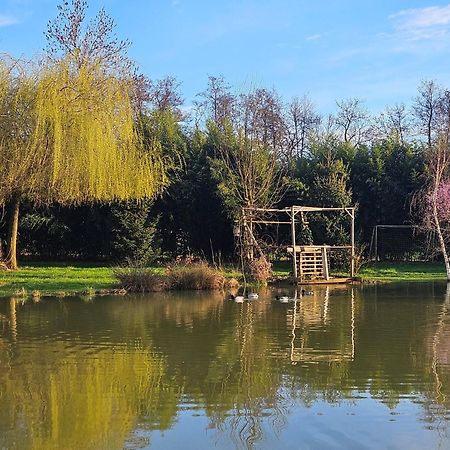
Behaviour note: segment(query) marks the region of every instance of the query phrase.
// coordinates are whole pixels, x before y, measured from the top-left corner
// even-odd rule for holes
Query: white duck
[[[289,297],[286,295],[281,296],[277,295],[275,296],[276,300],[277,300],[281,303],[288,303],[289,301]]]
[[[235,303],[243,303],[244,301],[244,296],[240,295],[236,295],[236,296],[232,294],[231,293],[230,299],[235,301]]]
[[[259,298],[259,294],[255,293],[249,293],[247,298],[249,299],[247,300],[257,300]]]

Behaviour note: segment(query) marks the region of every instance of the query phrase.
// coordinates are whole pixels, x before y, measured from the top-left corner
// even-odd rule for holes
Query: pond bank
[[[18,271],[0,271],[0,297],[37,297],[54,296],[61,297],[78,295],[83,296],[106,295],[122,295],[128,291],[142,291],[139,287],[135,289],[128,285],[120,275],[130,275],[129,269],[121,269],[93,264],[69,263],[35,263],[22,266]],[[160,285],[148,291],[156,290],[211,289],[217,287],[227,287],[231,280],[231,285],[236,286],[233,277],[239,277],[238,273],[232,269],[221,272],[213,270],[202,270],[200,274],[187,270],[170,271],[163,267],[156,266],[144,269],[147,275],[147,281]],[[136,270],[130,270],[136,276]],[[125,281],[129,282],[129,276]]]
[[[17,271],[0,271],[0,297],[8,297],[14,295],[31,296],[34,291],[38,291],[40,296],[57,295],[61,296],[72,295],[82,295],[117,294],[122,292],[118,282],[114,275],[113,268],[94,264],[66,263],[34,263],[23,266]],[[445,270],[442,263],[378,263],[363,267],[358,276],[362,282],[422,281],[445,281]],[[288,277],[290,268],[288,261],[274,263],[274,273],[277,278]],[[224,273],[227,278],[239,278],[239,273],[229,267]],[[148,269],[156,275],[162,275],[165,269],[161,267],[152,267]]]

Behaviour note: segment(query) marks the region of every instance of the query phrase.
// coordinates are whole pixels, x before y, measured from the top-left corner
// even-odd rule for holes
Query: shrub
[[[180,290],[216,290],[223,289],[226,285],[226,280],[223,273],[211,267],[207,263],[202,262],[198,263],[194,263],[186,266],[178,265],[166,270],[166,275],[168,278],[169,289]]]
[[[166,269],[165,274],[156,274],[149,269],[133,266],[123,267],[114,269],[114,275],[119,280],[121,288],[125,289],[129,292],[155,292],[165,290],[217,290],[224,289],[227,285],[226,279],[223,273],[213,268],[204,262],[200,262],[187,265],[175,265]]]
[[[265,283],[272,275],[272,265],[263,255],[258,258],[254,259],[248,263],[248,269],[250,276],[259,282]]]
[[[154,273],[145,268],[134,266],[130,266],[126,267],[121,267],[113,269],[114,276],[120,281],[120,287],[129,292],[155,292],[164,290],[165,284],[162,276]]]

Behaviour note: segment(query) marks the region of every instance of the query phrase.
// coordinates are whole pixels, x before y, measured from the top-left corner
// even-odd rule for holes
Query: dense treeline
[[[321,116],[308,96],[285,101],[275,91],[257,87],[237,94],[222,77],[212,77],[187,112],[180,91],[180,84],[173,76],[154,82],[141,75],[125,53],[129,43],[115,38],[113,21],[102,10],[93,23],[84,26],[86,1],[74,0],[59,7],[59,16],[48,25],[45,71],[32,71],[3,56],[0,65],[0,106],[6,114],[1,114],[0,203],[5,208],[0,227],[0,260],[14,256],[15,236],[19,228],[19,251],[24,256],[45,259],[65,259],[148,262],[193,253],[207,258],[230,257],[234,251],[233,224],[240,219],[241,208],[298,205],[331,206],[357,205],[358,242],[367,243],[376,224],[405,224],[417,222],[411,207],[413,198],[433,178],[437,192],[448,166],[447,145],[450,104],[448,91],[432,81],[423,81],[410,105],[389,106],[378,116],[370,115],[360,99],[337,100],[335,113]],[[298,241],[340,243],[349,238],[343,217],[316,217],[304,226]],[[430,155],[435,155],[436,165],[430,164]],[[285,238],[276,230],[278,242]]]
[[[210,258],[212,253],[230,257],[233,251],[233,221],[238,210],[246,201],[239,194],[249,167],[236,168],[222,146],[234,138],[233,121],[242,120],[242,114],[253,114],[259,121],[252,124],[268,143],[257,155],[261,182],[267,177],[271,178],[269,188],[255,204],[284,206],[293,204],[327,206],[358,205],[357,221],[360,241],[369,241],[374,224],[411,224],[411,198],[425,182],[425,145],[413,124],[414,115],[402,106],[387,110],[380,118],[369,117],[358,100],[339,102],[336,115],[321,118],[307,98],[296,99],[285,106],[275,92],[258,89],[238,98],[234,96],[221,78],[210,78],[208,87],[190,117],[182,116],[178,85],[172,77],[149,85],[150,105],[146,112],[150,133],[162,143],[163,153],[179,159],[179,169],[173,172],[171,184],[158,199],[135,202],[98,203],[67,208],[56,204],[41,209],[29,203],[21,219],[21,253],[41,258],[122,261],[127,258],[143,261],[192,253]],[[316,228],[336,242],[345,240],[346,230],[324,222],[329,219],[321,218]],[[257,194],[259,185],[247,188]],[[241,174],[233,178],[234,170]]]

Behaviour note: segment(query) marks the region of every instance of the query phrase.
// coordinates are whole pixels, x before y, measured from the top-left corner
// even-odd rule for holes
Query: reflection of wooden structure
[[[355,356],[355,298],[353,288],[350,293],[350,314],[345,320],[348,329],[343,333],[344,324],[339,322],[339,318],[330,303],[330,290],[328,286],[323,290],[316,289],[313,296],[295,298],[292,312],[288,316],[288,326],[291,330],[291,340],[290,359],[293,364],[300,362],[334,362],[353,361]]]
[[[254,249],[258,247],[258,242],[254,235],[254,228],[256,224],[263,224],[290,225],[291,231],[291,244],[285,248],[292,256],[293,266],[293,278],[298,282],[318,283],[323,282],[345,282],[349,279],[330,280],[329,269],[329,252],[340,249],[349,250],[350,277],[354,277],[355,273],[355,207],[322,207],[292,206],[283,209],[267,208],[242,208],[242,221],[245,251],[251,260],[254,254]],[[307,225],[307,215],[315,213],[337,213],[345,212],[349,218],[350,243],[343,245],[297,245],[297,224]],[[280,217],[285,214],[286,218]]]

